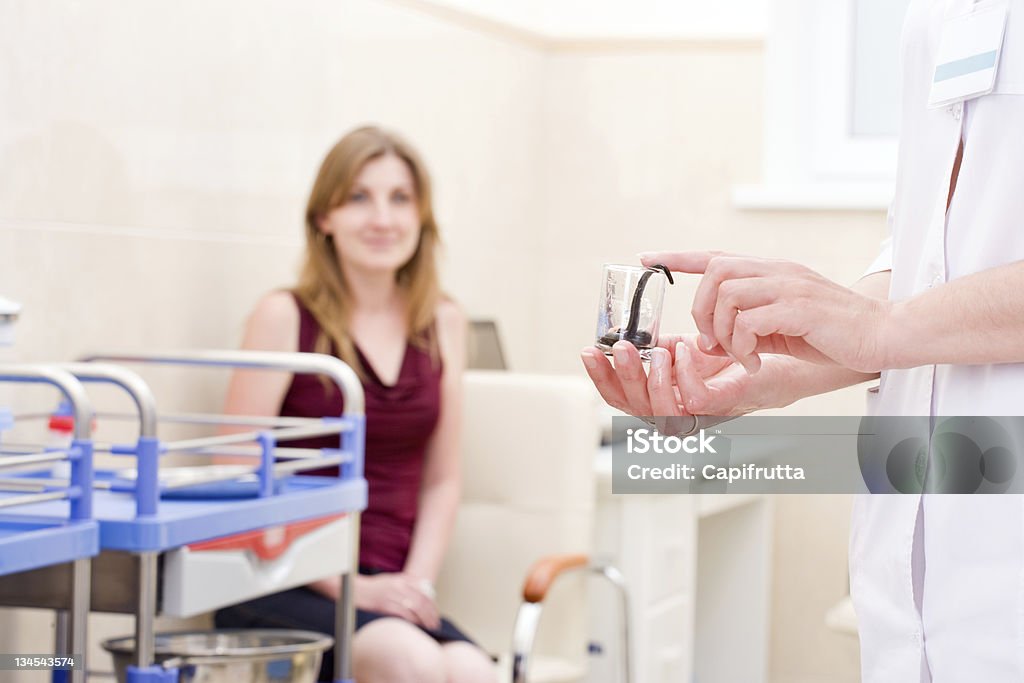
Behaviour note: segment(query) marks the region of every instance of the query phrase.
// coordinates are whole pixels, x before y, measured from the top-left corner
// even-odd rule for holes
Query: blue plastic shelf
[[[367,500],[366,481],[360,477],[349,479],[297,475],[284,479],[280,492],[272,496],[243,499],[161,499],[157,514],[149,517],[136,517],[136,498],[130,493],[96,490],[93,497],[93,514],[99,525],[99,544],[102,549],[134,552],[165,551],[189,544],[261,528],[327,515],[360,511],[365,508]],[[62,500],[23,506],[16,509],[23,514],[66,518],[68,504]],[[112,472],[97,472],[96,480],[111,478]]]
[[[93,520],[68,522],[66,512],[68,505],[65,501],[63,515],[59,517],[27,514],[26,508],[34,506],[11,508],[19,512],[0,514],[0,576],[94,556],[99,552],[100,540],[99,525]],[[0,498],[18,494],[0,493]]]

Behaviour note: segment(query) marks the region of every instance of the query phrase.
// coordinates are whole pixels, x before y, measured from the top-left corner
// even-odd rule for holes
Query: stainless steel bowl
[[[166,668],[179,667],[179,683],[313,683],[317,680],[323,652],[333,646],[333,639],[323,634],[305,631],[253,629],[157,634],[155,638],[155,661]],[[126,668],[134,663],[135,637],[107,639],[102,645],[112,655],[118,681],[126,682]]]

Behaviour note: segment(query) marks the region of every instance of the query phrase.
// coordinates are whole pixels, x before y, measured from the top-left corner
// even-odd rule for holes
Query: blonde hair
[[[431,331],[441,294],[435,254],[440,242],[438,229],[432,210],[430,178],[426,168],[416,151],[403,139],[392,132],[369,126],[350,131],[329,151],[322,163],[310,194],[305,215],[306,251],[295,294],[318,322],[321,329],[314,351],[328,354],[332,343],[338,356],[349,365],[365,380],[365,370],[358,359],[355,344],[349,330],[350,318],[354,303],[344,278],[333,238],[322,231],[318,224],[331,210],[345,203],[357,176],[369,161],[388,155],[395,155],[406,163],[413,177],[420,220],[419,242],[413,256],[397,272],[397,284],[405,294],[408,336],[410,343],[430,351],[436,363],[438,356],[436,337]]]

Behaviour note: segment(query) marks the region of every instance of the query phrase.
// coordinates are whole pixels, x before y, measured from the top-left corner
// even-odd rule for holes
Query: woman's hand
[[[754,378],[728,357],[706,353],[698,348],[695,335],[662,337],[651,353],[650,373],[645,372],[637,350],[631,343],[619,341],[613,348],[614,367],[603,352],[594,347],[584,348],[581,355],[589,376],[606,402],[613,407],[636,416],[663,416],[697,415],[732,416],[744,414],[757,409],[779,405],[782,377],[775,378],[776,373],[764,373]]]
[[[372,575],[354,575],[354,601],[356,608],[396,616],[429,629],[437,629],[440,625],[440,617],[434,598],[433,588],[429,581],[404,573],[384,573]],[[316,581],[307,587],[336,602],[340,594],[340,577],[335,576]]]
[[[692,308],[693,317],[701,336],[701,348],[708,353],[730,356],[754,374],[762,367],[760,353],[781,354],[820,364],[833,364],[863,372],[876,372],[885,366],[887,331],[892,305],[889,301],[870,297],[836,283],[801,265],[787,261],[735,256],[712,252],[645,253],[641,260],[646,265],[658,263],[680,272],[703,274]]]
[[[428,581],[403,573],[383,573],[372,575],[356,575],[355,580],[355,606],[360,609],[396,616],[433,630],[440,626],[440,616]]]

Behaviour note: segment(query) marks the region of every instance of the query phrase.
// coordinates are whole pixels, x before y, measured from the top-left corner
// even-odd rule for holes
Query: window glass
[[[853,62],[851,129],[852,137],[896,136],[899,132],[900,103],[899,99],[900,71],[898,67],[900,35],[909,0],[853,0],[854,21]]]

